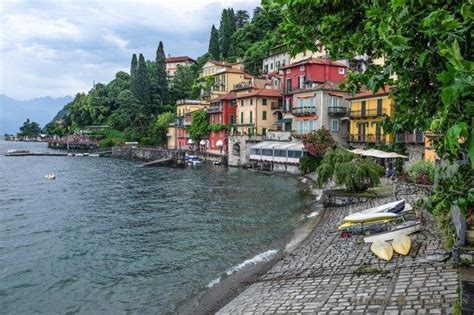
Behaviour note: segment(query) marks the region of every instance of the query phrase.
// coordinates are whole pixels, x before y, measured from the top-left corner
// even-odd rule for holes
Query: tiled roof
[[[210,60],[208,61],[218,66],[229,67],[231,67],[231,64],[229,64],[222,62],[214,60]]]
[[[311,58],[304,59],[295,63],[293,63],[284,67],[281,69],[285,69],[306,64],[315,64],[328,65],[342,67],[346,67],[346,65],[340,62],[334,61],[329,60],[331,59],[323,58],[317,58],[309,57]]]
[[[375,93],[374,93],[370,90],[366,90],[356,94],[353,96],[347,98],[348,100],[352,100],[359,99],[377,97],[387,95],[390,93],[391,89],[391,87],[387,85],[382,88],[381,88]]]
[[[282,95],[280,91],[279,90],[271,89],[254,89],[249,92],[249,93],[241,95],[240,95],[236,98],[246,98],[255,96],[266,97],[281,97]]]
[[[228,93],[219,97],[215,98],[209,101],[212,103],[217,102],[223,100],[230,100],[235,99],[237,94],[236,93],[231,91],[231,92]]]
[[[165,62],[169,63],[172,62],[184,62],[190,60],[190,61],[195,62],[195,60],[187,56],[176,56],[172,57],[169,57],[165,59]]]

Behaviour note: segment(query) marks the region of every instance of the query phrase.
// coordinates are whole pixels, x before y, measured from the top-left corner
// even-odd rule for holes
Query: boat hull
[[[399,201],[393,202],[375,207],[359,212],[347,216],[342,220],[345,222],[361,222],[361,217],[362,217],[379,214],[382,213],[388,213],[395,214],[399,213],[403,210],[405,209],[405,200],[401,200]]]
[[[366,237],[364,237],[364,242],[367,243],[372,243],[378,241],[385,241],[392,240],[399,235],[409,235],[419,231],[421,227],[421,223],[417,222],[417,223],[404,227],[391,231],[389,231],[381,233],[374,234]]]

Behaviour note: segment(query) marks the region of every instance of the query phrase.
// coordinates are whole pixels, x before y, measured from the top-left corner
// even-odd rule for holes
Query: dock
[[[5,153],[5,156],[15,157],[28,156],[68,156],[89,157],[87,156],[95,157],[99,156],[101,157],[106,155],[110,155],[111,151],[103,151],[105,152],[85,153],[76,153],[54,152],[21,152]]]
[[[160,166],[164,166],[170,164],[173,160],[174,159],[170,157],[167,157],[163,158],[151,161],[143,164],[142,166],[145,167]]]

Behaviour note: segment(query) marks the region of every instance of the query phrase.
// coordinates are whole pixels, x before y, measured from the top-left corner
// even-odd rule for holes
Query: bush
[[[433,184],[434,180],[434,174],[435,170],[434,165],[432,162],[422,160],[416,162],[411,165],[408,171],[408,173],[412,181],[413,181],[420,184],[429,184],[429,185]]]
[[[116,146],[120,146],[124,144],[125,143],[122,139],[116,138],[108,138],[101,140],[99,143],[99,147],[104,148],[108,148]]]
[[[303,174],[307,174],[313,172],[315,172],[321,160],[322,159],[318,158],[310,156],[306,156],[299,159],[299,168]]]

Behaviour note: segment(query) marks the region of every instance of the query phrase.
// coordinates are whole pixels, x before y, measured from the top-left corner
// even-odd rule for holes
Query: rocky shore
[[[381,261],[370,252],[368,245],[358,238],[342,239],[336,229],[342,218],[350,213],[356,212],[369,207],[392,201],[396,197],[386,197],[360,204],[341,207],[327,208],[323,211],[311,235],[298,247],[279,261],[264,274],[252,278],[245,290],[233,300],[219,310],[218,314],[306,313],[329,314],[368,314],[423,314],[427,313],[440,314],[451,313],[458,296],[458,274],[450,260],[443,262],[432,262],[427,260],[427,256],[443,250],[443,241],[437,229],[433,218],[428,213],[423,213],[426,220],[423,230],[412,236],[413,248],[408,256],[396,256],[389,262]],[[413,204],[419,195],[411,193],[404,196],[402,191],[397,197]]]

